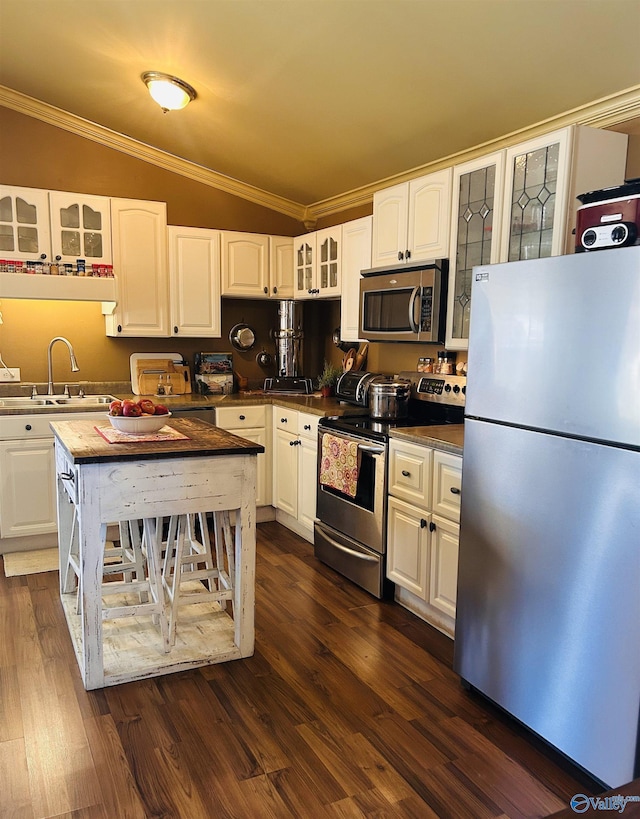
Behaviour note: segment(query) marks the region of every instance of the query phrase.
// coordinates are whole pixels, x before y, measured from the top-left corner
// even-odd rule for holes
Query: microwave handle
[[[416,324],[415,319],[415,303],[421,291],[421,286],[416,286],[413,291],[409,301],[408,316],[409,320],[409,324],[413,333],[419,333],[420,327]]]

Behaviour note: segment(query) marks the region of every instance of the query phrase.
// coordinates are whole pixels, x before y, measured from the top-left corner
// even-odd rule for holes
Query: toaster
[[[626,181],[621,185],[581,194],[577,198],[582,204],[577,210],[575,237],[575,252],[581,252],[640,244],[640,178]]]

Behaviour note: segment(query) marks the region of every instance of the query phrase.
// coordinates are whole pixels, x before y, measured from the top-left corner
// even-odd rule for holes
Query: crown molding
[[[640,117],[640,84],[587,104],[486,142],[376,182],[309,205],[306,210],[305,219],[310,220],[333,215],[351,208],[370,204],[376,191],[455,165],[469,161],[484,155],[574,124],[605,128]]]
[[[322,217],[332,216],[349,209],[371,204],[375,192],[418,177],[542,135],[554,130],[576,124],[604,128],[619,124],[640,116],[640,84],[502,136],[437,160],[306,206],[267,192],[153,147],[0,85],[0,105],[19,112],[180,175],[312,225]]]
[[[44,122],[174,173],[225,192],[302,221],[305,213],[305,206],[221,174],[136,140],[6,87],[0,85],[0,105]]]

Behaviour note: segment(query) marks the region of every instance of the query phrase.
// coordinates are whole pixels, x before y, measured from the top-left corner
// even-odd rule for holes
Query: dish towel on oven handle
[[[357,485],[360,462],[360,455],[357,442],[325,433],[322,437],[320,472],[320,484],[338,491],[353,498],[357,492]]]

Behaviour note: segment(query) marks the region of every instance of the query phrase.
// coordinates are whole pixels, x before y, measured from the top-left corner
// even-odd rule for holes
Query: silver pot
[[[408,413],[411,383],[408,379],[394,378],[390,376],[379,376],[370,381],[368,392],[370,416],[375,419],[386,420],[394,420],[406,418]]]

